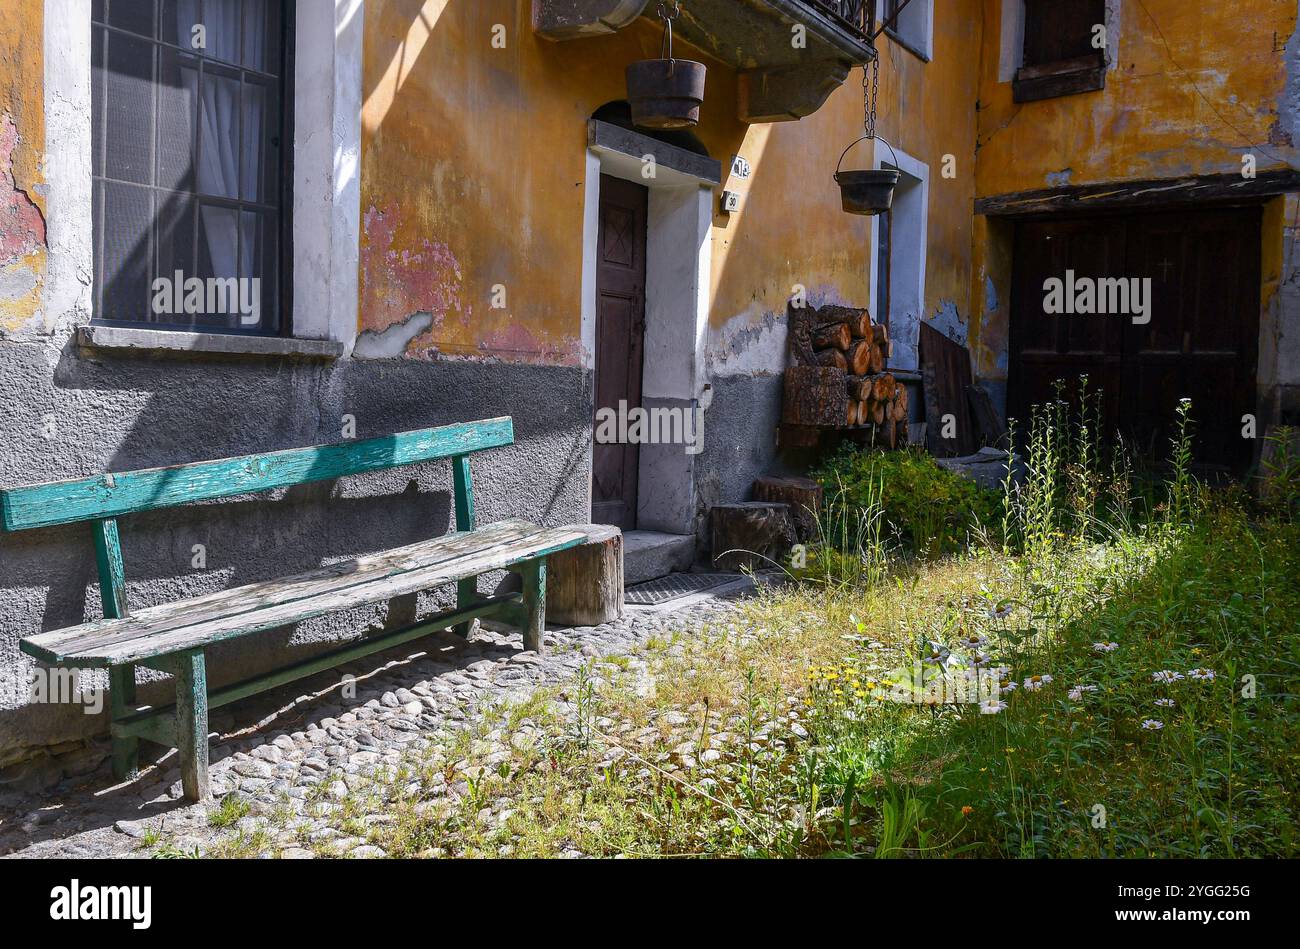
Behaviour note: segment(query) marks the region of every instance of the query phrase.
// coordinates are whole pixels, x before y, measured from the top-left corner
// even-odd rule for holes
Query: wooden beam
[[[15,531],[151,510],[203,500],[216,499],[386,469],[474,452],[513,443],[513,425],[509,416],[481,421],[399,433],[363,441],[324,445],[48,483],[0,491],[0,529]]]
[[[1300,191],[1300,171],[1287,168],[1261,172],[1254,179],[1247,179],[1238,174],[1205,175],[1104,183],[1011,193],[977,198],[974,205],[975,213],[990,216],[1014,217],[1096,210],[1151,209],[1174,205],[1201,204],[1207,202],[1254,202],[1279,194]]]

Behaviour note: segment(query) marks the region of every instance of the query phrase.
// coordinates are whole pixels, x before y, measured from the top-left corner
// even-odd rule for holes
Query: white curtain
[[[240,101],[240,80],[209,69],[205,73],[199,106],[199,152],[195,183],[199,194],[250,200],[265,199],[257,193],[262,135],[266,103],[261,87],[245,84],[243,108],[243,175],[241,180]],[[206,30],[206,58],[230,64],[240,64],[240,11],[242,0],[205,0],[201,20],[198,0],[177,0],[177,44],[185,49],[191,48],[192,28],[201,21]],[[248,227],[240,244],[240,212],[203,204],[200,218],[215,277],[252,276],[256,228]],[[239,315],[235,312],[225,321],[230,326],[239,326]],[[249,4],[250,15],[261,3]]]

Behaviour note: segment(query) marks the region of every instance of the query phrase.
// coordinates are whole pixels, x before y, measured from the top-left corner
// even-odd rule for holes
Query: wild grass
[[[1006,481],[1001,505],[961,532],[892,524],[881,469],[869,460],[847,459],[836,467],[856,480],[829,494],[818,543],[796,581],[762,590],[725,620],[653,640],[637,655],[588,662],[572,683],[509,708],[406,767],[400,779],[356,790],[335,814],[335,824],[396,856],[549,856],[1202,857],[1293,856],[1300,850],[1300,696],[1300,532],[1290,500],[1257,506],[1239,490],[1207,492],[1191,474],[1192,407],[1183,404],[1166,474],[1155,482],[1102,437],[1095,406],[1070,415],[1061,403],[1038,410],[1024,434],[1025,476]]]

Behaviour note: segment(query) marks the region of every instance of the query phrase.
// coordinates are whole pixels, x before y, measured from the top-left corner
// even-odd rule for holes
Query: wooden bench
[[[544,528],[518,519],[476,528],[469,454],[514,442],[512,420],[508,417],[401,433],[363,441],[312,447],[0,490],[0,528],[11,532],[90,520],[105,618],[76,626],[23,637],[21,651],[53,666],[109,669],[113,770],[119,780],[136,773],[139,739],[179,749],[184,794],[193,801],[208,797],[208,710],[445,628],[466,634],[474,617],[499,617],[523,628],[525,648],[541,651],[545,617],[546,555],[583,543],[584,532],[568,528]],[[452,462],[456,532],[288,577],[132,611],[128,606],[117,519],[123,515],[364,473],[443,458]],[[208,691],[204,648],[329,613],[381,601],[457,582],[457,608],[404,629],[370,636],[257,677]],[[141,665],[175,677],[175,704],[159,707],[136,706],[135,666]],[[475,577],[501,568],[522,575],[523,592],[480,597]]]

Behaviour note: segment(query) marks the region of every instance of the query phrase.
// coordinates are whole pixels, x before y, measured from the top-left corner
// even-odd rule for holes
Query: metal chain
[[[672,0],[671,5],[660,0],[657,6],[657,14],[663,21],[665,25],[665,31],[661,46],[661,58],[672,60],[672,40],[673,22],[681,13],[681,0]]]
[[[879,64],[879,53],[872,59],[870,78],[868,77],[867,66],[863,66],[864,114],[864,134],[867,139],[874,139],[876,135],[876,118],[878,94]]]

